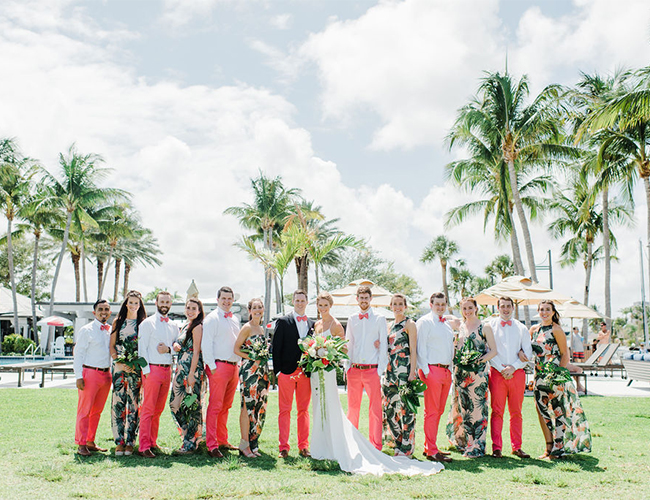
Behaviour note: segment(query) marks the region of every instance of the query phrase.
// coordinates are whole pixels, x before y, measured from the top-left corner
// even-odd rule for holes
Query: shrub
[[[31,345],[35,346],[35,342],[33,340],[25,338],[20,335],[16,334],[10,334],[5,337],[2,343],[2,350],[4,354],[15,353],[21,355],[24,353],[27,348]]]

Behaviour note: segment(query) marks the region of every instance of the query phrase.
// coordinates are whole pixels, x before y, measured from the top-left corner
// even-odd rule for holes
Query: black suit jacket
[[[292,374],[297,368],[302,352],[298,346],[298,341],[300,338],[295,318],[293,314],[289,314],[276,320],[275,328],[272,343],[273,370],[277,376],[278,371],[285,374]],[[307,335],[313,335],[314,321],[308,318],[308,331]]]

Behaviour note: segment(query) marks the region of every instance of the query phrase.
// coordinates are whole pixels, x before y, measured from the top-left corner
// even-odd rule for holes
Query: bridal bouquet
[[[319,336],[312,337],[308,336],[297,343],[302,352],[302,355],[299,361],[299,365],[307,373],[319,371],[331,371],[335,369],[337,363],[345,359],[349,359],[343,348],[347,342],[344,338],[329,336],[325,337]]]
[[[132,340],[126,341],[122,344],[123,349],[122,354],[115,359],[115,362],[124,364],[136,371],[140,371],[143,367],[147,366],[147,362],[144,357],[139,356],[137,342]]]
[[[257,339],[251,342],[250,347],[242,348],[241,347],[241,351],[247,354],[251,360],[255,361],[259,360],[263,364],[269,360],[270,356],[270,350],[268,342],[264,339]]]
[[[417,409],[420,405],[420,399],[427,387],[426,383],[418,379],[410,381],[406,384],[400,386],[399,391],[400,396],[405,407],[412,413],[417,413]]]
[[[539,389],[551,391],[554,386],[561,385],[572,380],[568,369],[555,364],[551,362],[541,362],[536,368],[537,372],[536,377],[538,379],[537,386]]]
[[[485,365],[484,363],[480,363],[479,360],[483,354],[475,348],[474,342],[470,339],[467,339],[461,348],[456,351],[454,358],[454,364],[465,371],[472,372],[479,372]]]

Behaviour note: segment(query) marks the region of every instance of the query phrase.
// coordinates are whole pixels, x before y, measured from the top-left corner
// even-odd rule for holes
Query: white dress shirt
[[[167,317],[163,316],[157,311],[154,315],[150,316],[141,323],[139,327],[138,346],[138,352],[141,357],[144,357],[148,364],[142,369],[142,373],[146,375],[150,372],[149,364],[172,365],[172,356],[171,351],[173,343],[177,340],[180,335],[179,328]],[[170,348],[170,352],[159,353],[157,347],[160,342]],[[168,321],[164,321],[164,317],[168,319]]]
[[[447,365],[451,370],[451,365],[453,361],[454,349],[454,333],[447,320],[441,322],[439,316],[432,311],[419,319],[416,323],[417,333],[417,360],[418,368],[421,369],[425,376],[429,374],[429,364],[438,364]]]
[[[298,321],[298,316],[299,316],[294,310],[292,313],[294,317],[299,335],[302,340],[306,337],[309,330],[308,327],[308,321]],[[302,314],[304,315],[299,315],[306,317],[306,314]]]
[[[346,338],[348,341],[348,347],[349,365],[354,364],[378,364],[377,371],[380,377],[384,374],[388,364],[388,332],[385,317],[377,315],[373,312],[372,308],[368,308],[366,312],[359,311],[349,317],[346,329]],[[368,318],[360,319],[359,315],[368,313]],[[380,344],[378,349],[374,344],[378,339]]]
[[[110,342],[110,327],[109,323],[103,324],[109,328],[102,329],[102,323],[96,319],[90,323],[82,327],[77,334],[77,342],[74,349],[74,358],[73,365],[76,379],[83,379],[83,365],[99,368],[109,368],[111,363],[110,352],[109,348]]]
[[[504,320],[500,318],[492,318],[489,322],[493,332],[496,345],[497,355],[490,360],[490,365],[500,372],[508,365],[513,366],[515,370],[523,368],[526,364],[519,359],[519,353],[522,349],[528,359],[532,360],[533,354],[531,344],[530,335],[526,327],[522,323],[515,319],[508,320],[512,325],[502,325]]]
[[[204,362],[213,370],[217,369],[215,360],[238,362],[241,358],[234,353],[234,346],[240,330],[240,323],[238,318],[233,315],[227,319],[225,316],[226,312],[219,307],[206,316],[203,323],[203,333],[201,346]]]

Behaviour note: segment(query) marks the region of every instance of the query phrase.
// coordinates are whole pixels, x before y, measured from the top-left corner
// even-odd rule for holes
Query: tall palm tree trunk
[[[643,179],[646,194],[647,214],[647,241],[646,252],[650,247],[650,180],[646,175]],[[648,276],[649,283],[650,285],[650,250],[648,253],[648,259],[646,271]]]
[[[68,211],[67,214],[66,223],[62,245],[60,253],[58,258],[52,283],[50,298],[50,302],[49,306],[48,315],[52,315],[54,306],[56,285],[57,285],[59,275],[63,259],[67,246],[69,234],[70,227],[72,218],[72,211]]]
[[[317,295],[320,294],[319,272],[319,265],[317,264],[315,264],[315,279],[316,291]]]
[[[272,289],[272,277],[270,268],[266,265],[264,266],[265,280],[264,309],[264,326],[265,332],[270,319],[270,309]],[[264,228],[264,243],[266,248],[270,250],[271,246],[271,228]]]
[[[76,302],[80,302],[81,295],[80,274],[80,258],[79,254],[74,254],[76,253],[71,252],[71,260],[73,265],[75,280],[75,298]]]
[[[81,245],[81,258],[82,276],[83,288],[84,302],[88,302],[88,295],[87,280],[86,265],[85,242],[82,238]]]
[[[119,278],[120,277],[121,265],[122,259],[115,259],[115,269],[113,298],[113,302],[117,302],[118,300]]]
[[[111,264],[114,247],[112,245],[111,247],[107,260],[103,270],[103,276],[101,281],[101,285],[99,295],[99,297],[103,296],[105,285],[107,281],[108,276],[108,272]]]
[[[277,275],[275,275],[273,279],[275,291],[276,299],[276,314],[280,314],[282,311],[282,306],[283,298],[280,290],[279,281]]]
[[[521,198],[518,188],[516,171],[515,170],[514,161],[511,157],[508,161],[508,167],[512,194],[520,224],[522,228],[530,274],[533,281],[537,282],[536,268],[534,258],[533,248],[530,233]]]
[[[446,260],[441,259],[440,263],[441,263],[443,291],[447,300],[449,304],[450,302],[447,279],[447,264]]]
[[[585,281],[584,288],[583,303],[588,306],[589,302],[590,282],[593,264],[593,242],[587,241],[587,254],[585,262]],[[583,339],[587,340],[588,330],[588,320],[584,318],[583,323],[582,331]]]
[[[609,219],[608,208],[608,188],[605,186],[602,193],[603,227],[603,246],[605,266],[605,288],[604,292],[605,300],[605,313],[608,330],[611,330],[611,268]]]
[[[35,294],[36,296],[36,276],[38,260],[38,248],[40,237],[40,231],[35,231],[34,234],[35,238],[34,247],[33,260],[31,282],[31,300],[32,322],[32,328],[35,342],[38,346],[39,343],[39,337],[37,332],[36,303]]]
[[[295,257],[295,263],[298,281],[298,288],[303,290],[308,294],[308,269],[309,263],[307,254],[300,256]]]
[[[9,273],[11,286],[13,307],[13,317],[14,333],[20,334],[19,327],[18,313],[17,296],[14,268],[12,237],[12,222],[13,218],[7,215],[7,239],[8,261]]]
[[[515,274],[522,276],[524,275],[524,271],[517,231],[512,216],[512,209],[510,206],[509,211],[511,226],[510,238],[511,248],[513,256],[513,261],[515,270]]]
[[[103,261],[99,258],[97,258],[97,279],[98,283],[97,290],[97,300],[101,299],[101,294],[103,290],[103,285],[102,281],[103,277],[104,261]]]
[[[127,262],[125,260],[124,272],[123,293],[125,297],[128,292],[129,284],[129,280],[131,268],[131,265]]]

